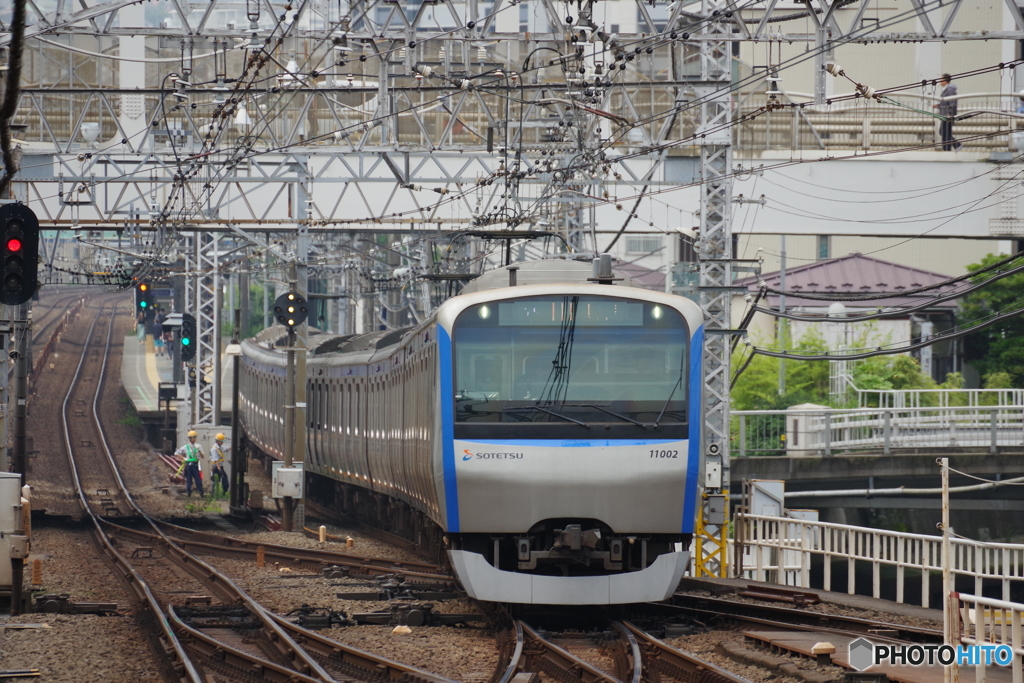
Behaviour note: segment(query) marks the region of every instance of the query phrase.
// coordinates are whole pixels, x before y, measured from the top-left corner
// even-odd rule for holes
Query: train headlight
[[[491,309],[486,305],[481,305],[478,310],[478,314],[480,318],[485,320],[489,318],[491,314]]]
[[[661,306],[652,306],[651,313],[651,317],[655,320],[659,320],[664,316],[664,312]]]

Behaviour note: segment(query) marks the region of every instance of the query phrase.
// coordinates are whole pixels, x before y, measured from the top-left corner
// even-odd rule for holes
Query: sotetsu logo
[[[465,448],[463,451],[462,461],[467,461],[476,459],[485,460],[516,460],[524,458],[524,453],[509,453],[505,452],[497,453],[492,452],[486,453],[475,453]]]

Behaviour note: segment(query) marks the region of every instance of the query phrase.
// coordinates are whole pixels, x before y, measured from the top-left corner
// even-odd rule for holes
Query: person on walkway
[[[951,84],[951,76],[947,73],[939,77],[939,84],[943,89],[940,95],[942,100],[932,106],[938,109],[938,114],[943,117],[940,126],[940,134],[942,141],[942,150],[949,151],[958,149],[962,146],[953,139],[953,120],[957,114],[958,109],[957,92],[957,87]]]
[[[173,349],[172,345],[174,342],[173,337],[173,333],[169,330],[162,332],[162,336],[164,344],[165,356],[170,359],[174,358],[173,357]]]
[[[182,456],[184,459],[183,466],[187,496],[191,496],[193,480],[200,496],[204,496],[202,481],[199,472],[199,460],[205,457],[202,446],[196,443],[197,432],[190,430],[187,435],[188,437],[188,443],[180,447],[175,453],[176,456]]]
[[[164,357],[164,352],[165,348],[162,334],[158,334],[154,335],[155,356],[158,358]]]
[[[139,311],[137,316],[136,323],[137,338],[140,344],[144,344],[146,337],[146,330],[145,315],[143,311]]]
[[[225,436],[222,432],[215,435],[215,443],[212,447],[210,456],[211,468],[211,487],[215,477],[219,477],[223,491],[226,494],[229,489],[229,480],[224,468],[225,456],[225,451],[223,447]]]

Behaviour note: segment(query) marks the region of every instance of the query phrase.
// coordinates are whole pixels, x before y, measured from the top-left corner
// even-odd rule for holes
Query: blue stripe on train
[[[697,503],[697,489],[701,451],[701,435],[703,424],[702,395],[703,385],[702,365],[704,332],[704,327],[700,326],[691,339],[689,376],[689,417],[689,449],[682,521],[682,533],[692,533],[695,528],[695,511]]]
[[[441,428],[441,441],[447,528],[450,533],[460,531],[457,483],[455,466],[454,441],[452,349],[451,338],[445,329],[436,325],[437,332],[440,380]]]
[[[568,439],[459,439],[471,443],[508,446],[529,446],[569,448],[574,447],[608,447],[658,445],[669,443],[678,443],[681,439],[594,439],[590,440]]]

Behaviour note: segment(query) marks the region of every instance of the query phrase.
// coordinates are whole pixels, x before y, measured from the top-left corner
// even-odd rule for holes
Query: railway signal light
[[[196,354],[196,347],[197,343],[196,334],[196,323],[195,318],[192,314],[183,313],[181,317],[180,338],[181,361],[187,361],[192,360]]]
[[[274,313],[276,321],[281,324],[286,326],[290,329],[303,323],[306,319],[308,315],[308,309],[306,300],[296,292],[287,292],[276,299],[274,305]]]
[[[24,205],[19,203],[0,205],[0,259],[2,259],[2,280],[0,280],[0,304],[15,305],[25,303],[32,297],[37,288],[39,222],[34,212]]]
[[[137,284],[135,288],[136,310],[146,313],[151,309],[150,294],[151,286],[147,283],[143,282]]]

